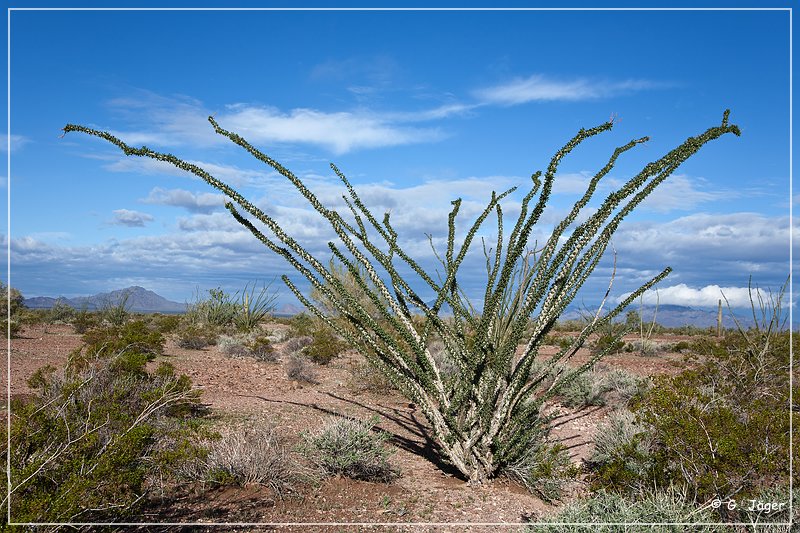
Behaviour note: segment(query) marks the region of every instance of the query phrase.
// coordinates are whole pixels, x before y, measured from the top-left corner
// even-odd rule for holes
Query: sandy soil
[[[203,390],[202,397],[218,423],[271,424],[292,440],[302,432],[316,427],[330,414],[340,414],[365,419],[378,414],[380,428],[390,433],[397,451],[390,460],[403,474],[392,484],[370,483],[334,477],[282,499],[274,497],[267,488],[257,487],[213,489],[199,493],[188,490],[164,503],[141,521],[217,523],[349,523],[341,526],[305,525],[304,531],[361,531],[355,523],[383,523],[387,526],[365,528],[370,531],[393,531],[399,528],[388,524],[417,523],[403,531],[472,531],[485,522],[509,524],[500,530],[517,531],[527,522],[534,521],[558,509],[511,483],[500,479],[477,487],[467,484],[438,462],[426,437],[427,421],[418,409],[397,393],[355,393],[349,368],[361,361],[360,356],[348,352],[328,366],[317,368],[318,384],[302,385],[288,379],[282,362],[260,362],[250,358],[232,358],[221,354],[215,346],[200,350],[183,350],[168,340],[164,357]],[[43,365],[63,366],[69,352],[82,344],[69,325],[26,328],[11,344],[11,395],[30,394],[25,380]],[[571,411],[556,403],[547,407],[561,412],[551,437],[567,446],[576,465],[590,454],[596,427],[608,416],[610,408],[600,406]],[[680,354],[660,354],[656,357],[643,357],[632,353],[608,356],[603,363],[644,376],[676,372]],[[582,480],[570,486],[566,500],[587,490]],[[584,349],[575,356],[573,364],[584,362],[589,354]],[[274,528],[248,526],[249,530],[266,530]],[[672,336],[661,340],[676,342],[682,338]],[[455,523],[449,526],[434,524]]]

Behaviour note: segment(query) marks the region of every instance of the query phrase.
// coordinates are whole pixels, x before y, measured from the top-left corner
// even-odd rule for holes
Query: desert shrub
[[[234,357],[252,357],[261,361],[274,361],[276,358],[275,349],[267,337],[254,333],[247,334],[239,334],[232,336],[223,335],[219,337],[217,344],[222,353]]]
[[[574,337],[567,335],[553,334],[546,336],[543,342],[546,344],[559,347],[559,348],[564,349],[569,348],[573,343],[575,339]]]
[[[150,316],[154,327],[160,332],[165,335],[176,332],[180,326],[182,321],[182,316],[177,314],[155,314]]]
[[[133,517],[142,505],[152,464],[157,460],[157,444],[165,432],[180,425],[195,413],[198,397],[187,376],[177,376],[170,365],[164,363],[154,371],[148,372],[142,358],[136,366],[122,353],[99,354],[80,368],[69,366],[58,372],[51,367],[38,371],[28,383],[36,391],[32,400],[14,402],[11,420],[11,514],[15,522],[100,522]]]
[[[216,344],[219,330],[209,326],[200,326],[187,322],[183,322],[176,333],[176,343],[180,348],[198,350]]]
[[[329,475],[341,475],[354,479],[369,481],[387,482],[397,478],[398,472],[389,464],[388,459],[394,452],[385,445],[390,436],[382,431],[373,431],[378,418],[363,421],[339,416],[335,416],[327,419],[318,430],[301,435],[305,442],[303,449],[307,457]]]
[[[270,291],[268,283],[256,294],[256,282],[251,288],[248,282],[240,295],[239,291],[233,294],[226,293],[222,288],[209,289],[207,298],[201,297],[198,290],[195,296],[195,301],[188,305],[184,320],[189,324],[195,326],[209,326],[219,329],[235,329],[239,331],[250,332],[269,316],[274,309],[274,303],[277,297],[276,293]]]
[[[543,441],[543,434],[538,440],[532,442],[528,452],[523,455],[515,462],[506,466],[503,471],[505,476],[519,483],[548,502],[552,502],[561,498],[566,485],[575,480],[580,470],[577,466],[572,463],[568,452],[562,444],[550,444]]]
[[[23,321],[23,317],[25,313],[24,298],[18,289],[11,287],[0,281],[0,303],[4,308],[8,302],[8,312],[2,312],[2,320],[0,324],[5,336],[7,334],[13,337],[20,331]]]
[[[304,348],[313,342],[313,338],[307,335],[305,336],[293,337],[287,340],[283,345],[282,350],[284,354],[290,354],[301,351]]]
[[[599,385],[599,375],[595,372],[588,372],[577,376],[564,387],[561,392],[561,403],[567,407],[578,408],[588,406],[600,406],[605,404],[601,389]]]
[[[303,353],[315,363],[325,365],[347,348],[347,345],[337,337],[333,330],[323,325],[317,328],[312,331],[312,342],[303,349]]]
[[[577,408],[588,406],[598,406],[609,405],[620,406],[625,405],[646,387],[646,381],[622,369],[602,370],[598,368],[579,375],[565,386],[561,393],[562,404],[568,407]]]
[[[268,340],[272,343],[280,343],[285,341],[289,339],[291,335],[289,331],[284,329],[275,328],[275,329],[270,330],[267,336]]]
[[[212,481],[231,481],[241,486],[256,484],[268,486],[279,496],[291,491],[296,484],[309,478],[309,471],[296,458],[289,445],[272,427],[236,428],[210,443],[205,462],[206,478]]]
[[[85,334],[87,331],[100,325],[100,320],[96,313],[91,312],[84,308],[77,311],[72,320],[73,331],[78,334]]]
[[[123,325],[98,328],[87,331],[82,338],[85,345],[84,352],[86,357],[91,358],[102,354],[116,354],[122,352],[129,354],[140,354],[150,361],[163,354],[165,339],[160,332],[149,329],[146,323],[140,320],[134,320]]]
[[[600,378],[599,388],[600,388],[606,405],[611,405],[616,407],[629,405],[630,402],[648,390],[650,383],[649,379],[640,377],[620,368],[614,368],[603,373]]]
[[[789,428],[788,389],[775,391],[775,397],[760,395],[738,395],[732,389],[724,390],[731,385],[720,381],[720,372],[713,370],[717,365],[708,365],[702,371],[688,370],[673,378],[657,378],[653,388],[645,397],[638,413],[642,420],[653,428],[656,445],[654,456],[664,469],[663,477],[677,483],[685,482],[691,487],[696,499],[703,500],[714,497],[727,498],[734,494],[745,497],[760,488],[788,479]],[[791,413],[796,426],[800,421],[797,413]],[[800,436],[795,428],[795,439]]]
[[[268,337],[261,335],[259,335],[247,343],[246,347],[248,348],[251,356],[260,361],[264,361],[271,362],[276,360],[277,356],[275,348]]]
[[[568,319],[564,320],[558,320],[554,326],[552,331],[559,332],[578,332],[582,330],[586,325],[584,320],[580,319]]]
[[[664,346],[658,342],[645,338],[643,339],[637,339],[625,344],[624,347],[624,351],[629,352],[634,352],[642,356],[654,356],[664,351]]]
[[[76,310],[71,306],[67,304],[62,300],[58,299],[48,311],[46,321],[51,324],[70,324],[74,318]]]
[[[446,351],[444,343],[440,340],[435,340],[428,343],[428,349],[437,365],[441,376],[445,382],[449,382],[456,378],[460,372],[460,369],[451,356]]]
[[[589,496],[571,502],[554,515],[547,517],[528,531],[535,532],[583,533],[590,531],[609,533],[652,532],[658,533],[691,531],[706,532],[724,532],[729,531],[726,527],[707,525],[719,520],[710,511],[698,509],[696,505],[689,504],[677,490],[650,492],[634,499],[614,493],[599,491]],[[681,525],[651,525],[651,524],[685,523]],[[687,523],[707,523],[699,526],[684,525]],[[565,525],[546,525],[546,523],[556,524],[560,523]]]
[[[289,321],[291,336],[296,337],[311,336],[317,327],[314,319],[308,313],[299,313],[290,318]]]
[[[250,355],[249,351],[245,345],[246,339],[241,335],[232,336],[222,335],[217,340],[217,346],[220,352],[226,355],[234,357],[244,357]]]
[[[130,318],[131,314],[129,308],[128,302],[130,295],[130,291],[124,291],[116,301],[109,296],[101,305],[99,312],[100,318],[113,326],[122,326]]]
[[[384,393],[391,390],[397,390],[384,373],[378,369],[371,363],[367,361],[363,361],[355,364],[350,369],[351,377],[349,385],[352,390],[358,393],[366,392],[379,393]]]
[[[187,312],[185,316],[188,323],[195,325],[205,325],[221,327],[227,326],[233,323],[238,311],[236,303],[231,295],[226,293],[220,288],[208,289],[209,298],[205,299],[201,298],[198,290],[195,296],[195,302],[188,305]]]
[[[637,422],[634,414],[624,409],[613,412],[607,422],[599,426],[595,435],[595,447],[586,465],[591,472],[590,478],[594,487],[610,489],[617,492],[637,494],[651,486],[655,475],[656,462],[653,453],[653,437],[647,425]]]
[[[621,339],[627,329],[624,324],[613,322],[608,322],[598,330],[598,334],[591,345],[593,353],[598,354],[604,353],[609,354],[618,353],[624,349],[626,343]]]
[[[690,350],[691,346],[689,342],[683,340],[678,342],[671,346],[670,351],[677,353],[682,353]]]
[[[655,379],[652,388],[633,404],[638,422],[647,427],[652,439],[652,456],[654,464],[652,482],[663,486],[668,484],[685,485],[692,501],[706,501],[715,497],[724,500],[734,495],[739,499],[747,498],[765,488],[787,482],[790,474],[787,458],[790,452],[790,440],[800,438],[798,413],[789,408],[790,332],[780,329],[779,299],[761,307],[762,323],[751,329],[731,332],[721,339],[701,339],[692,344],[695,354],[690,358],[691,366],[676,376],[660,376]],[[637,460],[635,447],[630,447],[628,456],[622,455],[617,467]],[[612,475],[601,471],[611,489],[624,470]],[[794,461],[800,457],[795,447]],[[795,432],[790,433],[790,418]],[[754,316],[760,315],[754,306]]]
[[[316,370],[315,365],[302,355],[297,353],[292,353],[287,358],[285,364],[286,375],[290,379],[311,384],[316,383]]]

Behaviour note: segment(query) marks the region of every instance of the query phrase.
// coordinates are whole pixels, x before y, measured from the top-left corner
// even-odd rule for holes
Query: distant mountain
[[[688,325],[702,328],[711,327],[716,327],[717,319],[717,308],[695,308],[686,306],[662,304],[658,306],[656,321],[659,325],[670,328],[674,328]],[[743,327],[753,326],[753,319],[748,309],[736,309],[734,313],[736,318]],[[570,308],[561,316],[561,320],[573,320],[582,318],[583,311],[576,308]],[[735,322],[729,309],[723,307],[723,328],[735,328]],[[646,306],[642,313],[645,323],[653,320],[654,306]],[[638,306],[632,305],[626,310],[639,312]],[[624,320],[625,311],[619,320]]]
[[[289,317],[302,313],[310,313],[305,307],[295,305],[290,303],[286,303],[274,312],[274,315],[278,316]]]
[[[86,297],[65,298],[39,297],[23,299],[25,306],[32,309],[41,308],[49,309],[59,302],[77,309],[97,310],[110,305],[118,305],[127,296],[126,307],[129,311],[136,312],[180,313],[186,311],[186,304],[170,301],[155,293],[139,286],[133,286],[128,288]]]

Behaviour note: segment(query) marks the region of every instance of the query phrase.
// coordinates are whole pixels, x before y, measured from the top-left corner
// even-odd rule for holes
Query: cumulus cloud
[[[199,148],[228,143],[227,139],[215,133],[206,119],[212,114],[224,129],[239,133],[253,142],[266,143],[299,143],[317,145],[339,154],[361,149],[436,141],[446,137],[441,129],[416,127],[400,124],[435,119],[463,111],[462,106],[449,105],[414,113],[375,113],[364,110],[332,112],[309,108],[282,110],[272,107],[240,103],[228,105],[224,111],[217,113],[207,109],[200,101],[180,96],[164,97],[148,91],[139,91],[130,97],[114,99],[108,103],[116,112],[129,120],[131,127],[125,130],[112,130],[113,134],[133,145],[171,146],[188,144]]]
[[[225,195],[216,193],[195,193],[182,189],[165,189],[158,187],[154,187],[150,192],[148,196],[140,201],[145,203],[175,206],[184,208],[191,212],[204,213],[210,212],[223,206],[225,202]]]
[[[714,214],[700,213],[682,217],[666,222],[626,222],[614,238],[619,253],[651,259],[663,259],[683,261],[689,264],[711,259],[747,261],[758,263],[773,258],[788,258],[789,230],[789,217],[769,217],[761,214],[745,213]],[[795,232],[800,228],[795,220]]]
[[[676,305],[692,307],[716,307],[721,299],[724,305],[728,304],[734,308],[750,307],[752,297],[756,303],[760,297],[768,302],[770,295],[768,291],[753,287],[752,292],[746,287],[722,287],[714,284],[696,288],[692,288],[683,283],[667,287],[647,291],[643,296],[644,303],[648,305]],[[617,301],[621,301],[631,294],[627,293],[619,297]]]
[[[647,197],[641,205],[641,208],[663,213],[675,210],[692,210],[702,203],[712,202],[739,197],[739,192],[724,189],[711,191],[704,189],[707,182],[701,178],[693,178],[683,174],[669,176],[666,181],[659,185],[651,195]]]
[[[516,78],[507,82],[474,91],[474,95],[483,102],[501,105],[514,105],[539,101],[578,101],[612,97],[618,95],[652,88],[658,85],[650,81],[633,79],[619,81],[597,80],[582,78],[567,80],[558,80],[538,73],[525,78]]]
[[[154,220],[152,216],[148,214],[136,211],[124,209],[119,209],[114,211],[115,218],[112,224],[133,227],[144,227],[146,223]]]
[[[376,114],[345,111],[337,112],[326,112],[300,107],[285,113],[273,107],[259,107],[238,105],[232,107],[228,113],[219,116],[219,121],[225,128],[238,133],[254,142],[308,143],[319,145],[337,154],[341,154],[360,148],[372,148],[435,141],[444,137],[443,131],[435,128],[402,127],[394,124],[386,118]]]

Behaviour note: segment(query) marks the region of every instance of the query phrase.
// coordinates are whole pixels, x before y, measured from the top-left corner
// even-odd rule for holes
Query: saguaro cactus
[[[330,263],[312,256],[272,218],[206,170],[168,154],[130,146],[106,132],[70,124],[63,131],[78,131],[107,140],[129,155],[159,159],[198,176],[231,199],[225,204],[230,213],[268,248],[291,264],[335,308],[336,319],[314,305],[286,275],[282,279],[299,300],[383,371],[394,384],[425,413],[441,454],[472,482],[481,482],[522,457],[542,431],[541,405],[604,354],[572,371],[563,371],[551,382],[547,378],[558,365],[573,355],[593,331],[618,315],[627,305],[670,272],[668,267],[603,316],[596,316],[572,343],[541,365],[534,365],[544,338],[597,265],[621,221],[690,156],[708,142],[728,133],[740,134],[738,126],[728,124],[729,111],[725,111],[721,124],[689,139],[647,166],[608,196],[591,216],[568,231],[594,194],[599,181],[610,172],[620,155],[649,139],[639,138],[619,147],[589,183],[585,192],[534,257],[529,251],[529,238],[549,199],[560,161],[584,140],[613,128],[613,120],[579,132],[551,158],[546,171],[532,174],[532,186],[522,200],[520,215],[506,240],[501,201],[516,189],[491,194],[488,205],[469,227],[461,244],[456,243],[456,222],[462,200],[454,200],[449,214],[447,247],[439,257],[445,271],[436,279],[398,245],[398,236],[386,212],[380,222],[364,204],[345,176],[332,163],[331,167],[347,189],[349,217],[325,206],[294,174],[236,134],[225,130],[210,116],[213,129],[286,177],[329,223],[340,241],[327,243],[335,259],[345,266],[374,306],[368,306],[342,283]],[[457,275],[479,229],[494,213],[497,227],[497,244],[495,250],[486,250],[487,279],[481,312],[476,311],[461,290]],[[427,344],[433,336],[442,340],[448,360],[460,368],[455,378],[444,378]],[[415,286],[399,274],[398,265],[405,263],[419,278],[415,284],[434,290],[435,299],[426,303]],[[445,304],[452,310],[452,319],[441,316]],[[414,328],[415,315],[423,317],[423,328]]]

